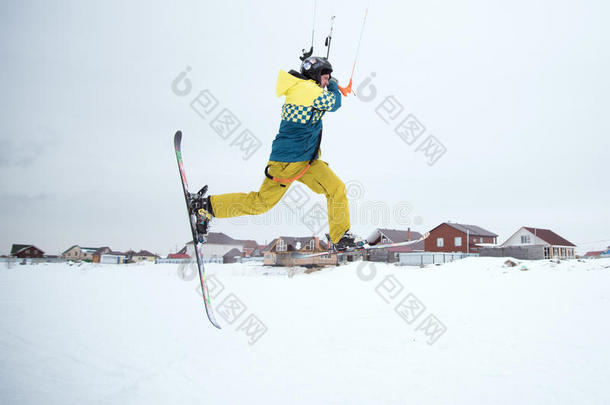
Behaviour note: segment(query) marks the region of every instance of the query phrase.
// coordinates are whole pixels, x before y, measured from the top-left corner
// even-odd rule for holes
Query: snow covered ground
[[[548,262],[522,262],[516,267],[503,267],[504,258],[471,258],[445,265],[416,268],[360,263],[304,274],[302,269],[271,269],[253,265],[207,265],[214,284],[222,331],[214,329],[206,319],[196,281],[187,270],[179,274],[177,265],[31,265],[0,268],[0,404],[394,404],[609,404],[610,392],[607,382],[610,372],[610,260]]]

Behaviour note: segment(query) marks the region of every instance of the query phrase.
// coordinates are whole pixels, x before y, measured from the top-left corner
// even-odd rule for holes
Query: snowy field
[[[610,404],[610,322],[610,260],[548,262],[522,262],[516,267],[503,267],[504,258],[471,258],[445,265],[416,268],[357,263],[307,274],[302,269],[268,268],[252,265],[209,265],[222,331],[212,327],[205,317],[197,281],[187,270],[179,273],[177,265],[26,265],[0,268],[0,404],[454,404]]]

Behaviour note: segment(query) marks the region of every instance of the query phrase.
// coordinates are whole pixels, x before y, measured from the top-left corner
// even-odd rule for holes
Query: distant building
[[[254,240],[237,240],[235,241],[242,244],[242,257],[259,257],[263,255],[260,245]]]
[[[127,257],[124,253],[111,251],[100,255],[100,263],[105,264],[122,264],[126,263]]]
[[[130,260],[135,263],[146,262],[155,262],[158,256],[146,250],[142,250],[140,251],[131,255]]]
[[[99,248],[85,247],[81,247],[78,245],[73,245],[68,249],[61,254],[61,257],[69,260],[84,261],[93,261],[93,256]]]
[[[191,258],[188,254],[184,253],[174,253],[172,254],[168,254],[167,258],[170,259],[182,259],[187,260]]]
[[[481,243],[490,244],[496,244],[498,235],[475,225],[468,225],[449,222],[445,222],[432,229],[424,244],[426,252],[452,252],[477,253],[480,248],[476,245]]]
[[[227,264],[228,263],[236,263],[242,256],[242,251],[236,248],[234,248],[228,252],[224,255],[223,256],[223,263]]]
[[[207,241],[203,246],[203,253],[204,261],[209,262],[218,262],[222,263],[224,255],[234,249],[244,252],[244,246],[249,246],[245,251],[255,252],[258,245],[255,241],[236,240],[223,233],[210,232],[207,237]],[[189,248],[190,253],[194,251],[192,240],[186,244]]]
[[[404,242],[420,239],[423,235],[418,232],[413,231],[409,228],[405,230],[378,228],[366,239],[370,246]],[[425,248],[425,240],[411,245],[371,250],[363,254],[366,260],[378,262],[398,262],[400,253],[423,252]]]
[[[312,266],[337,265],[337,254],[307,258],[298,258],[298,255],[303,255],[328,251],[328,246],[317,237],[292,237],[282,236],[275,239],[264,248],[264,265],[275,266]]]
[[[184,246],[181,250],[175,253],[171,253],[165,258],[158,258],[155,263],[170,263],[175,264],[188,263],[192,260],[190,255],[186,253],[187,251],[187,246]]]
[[[241,252],[243,249],[244,244],[221,232],[210,232],[208,235],[208,240],[203,246],[203,259],[207,262],[211,261],[222,263],[223,256],[233,249],[237,249]],[[185,244],[189,247],[189,251],[194,252],[193,245],[193,240]]]
[[[604,251],[590,251],[583,255],[582,258],[591,259],[599,259]]]
[[[93,254],[92,259],[93,263],[100,263],[101,261],[101,256],[110,252],[111,252],[111,248],[109,247],[101,247],[103,248],[98,248]]]
[[[522,227],[505,241],[501,246],[502,248],[511,247],[530,247],[533,249],[537,248],[541,252],[537,254],[537,258],[542,259],[551,259],[555,258],[562,259],[571,259],[575,257],[575,245],[549,229],[545,229],[528,227]]]
[[[16,244],[12,244],[10,256],[20,258],[40,258],[44,257],[44,252],[40,249],[32,245]]]

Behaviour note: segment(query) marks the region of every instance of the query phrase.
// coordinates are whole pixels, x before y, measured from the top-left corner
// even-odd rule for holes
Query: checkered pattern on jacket
[[[282,120],[301,124],[314,123],[321,119],[324,113],[324,111],[313,110],[313,118],[312,113],[313,108],[311,107],[304,106],[292,104],[284,104],[282,108]]]
[[[282,108],[282,120],[301,124],[314,123],[320,120],[326,111],[331,109],[335,106],[336,99],[334,94],[325,91],[313,101],[312,107],[285,103]],[[313,112],[313,118],[312,115],[312,110]]]
[[[313,101],[313,107],[319,110],[325,111],[330,110],[334,107],[336,100],[335,94],[325,91]]]

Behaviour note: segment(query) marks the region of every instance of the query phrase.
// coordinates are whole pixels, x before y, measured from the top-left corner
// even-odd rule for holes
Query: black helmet
[[[333,71],[332,66],[329,61],[325,57],[321,57],[313,56],[314,57],[309,57],[304,60],[301,65],[301,74],[302,74],[309,79],[316,81],[316,83],[320,84],[321,75],[325,74],[329,74]]]

